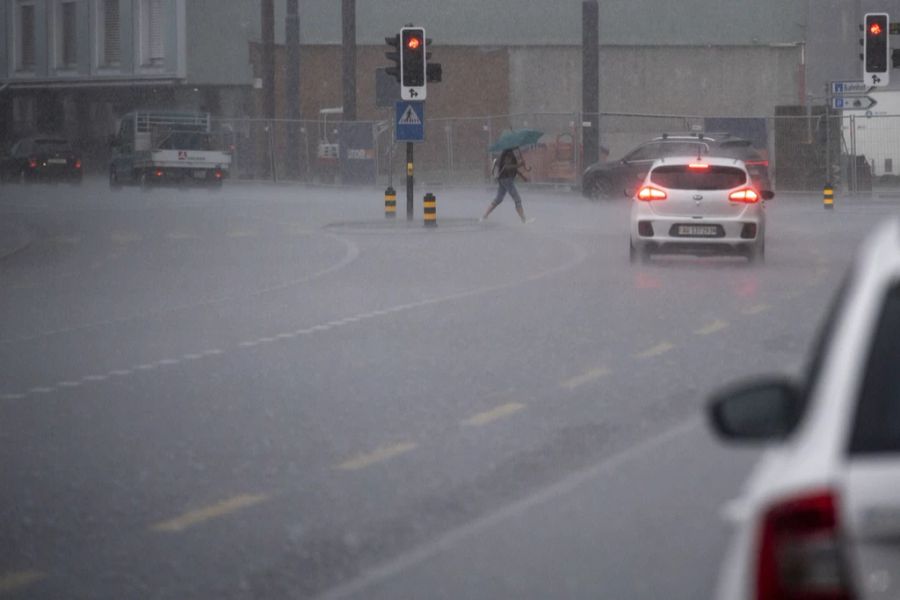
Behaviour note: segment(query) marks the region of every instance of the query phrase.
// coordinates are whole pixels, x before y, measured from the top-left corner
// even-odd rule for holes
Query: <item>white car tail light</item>
[[[644,201],[650,201],[665,200],[667,197],[667,193],[662,189],[649,185],[645,185],[638,190],[637,199]]]
[[[759,201],[759,194],[753,188],[743,188],[729,194],[729,198],[732,202],[755,203]]]
[[[763,519],[756,575],[756,600],[852,600],[854,596],[851,590],[839,539],[837,499],[831,490],[822,490],[777,503],[766,512]]]

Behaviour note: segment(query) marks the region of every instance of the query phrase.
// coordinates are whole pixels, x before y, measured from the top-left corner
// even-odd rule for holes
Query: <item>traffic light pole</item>
[[[414,144],[408,141],[406,145],[407,165],[407,177],[406,181],[407,193],[407,220],[412,222],[414,215],[413,216],[414,208]]]

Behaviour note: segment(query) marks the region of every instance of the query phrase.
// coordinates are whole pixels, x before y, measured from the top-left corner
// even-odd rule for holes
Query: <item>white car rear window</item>
[[[732,189],[745,184],[747,180],[746,174],[742,169],[734,167],[709,165],[706,169],[698,169],[692,168],[688,165],[662,165],[652,171],[650,177],[651,182],[657,185],[668,189],[689,190],[723,190]]]

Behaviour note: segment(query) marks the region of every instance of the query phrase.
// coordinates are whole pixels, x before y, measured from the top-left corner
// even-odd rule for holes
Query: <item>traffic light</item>
[[[386,58],[387,58],[395,64],[385,69],[386,74],[393,77],[399,82],[401,78],[400,77],[401,62],[400,61],[400,34],[396,34],[393,36],[385,37],[386,44],[391,47],[391,50],[385,53]]]
[[[405,100],[426,100],[426,82],[427,46],[424,27],[403,27],[400,33],[401,46],[400,50],[401,92],[401,98]]]
[[[890,54],[889,41],[889,18],[887,13],[869,13],[865,15],[864,48],[864,81],[870,86],[886,86],[889,82],[889,58]]]

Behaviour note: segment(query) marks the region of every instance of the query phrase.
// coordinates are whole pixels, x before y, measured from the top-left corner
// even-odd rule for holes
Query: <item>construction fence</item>
[[[416,180],[430,185],[489,184],[493,156],[487,149],[506,129],[531,128],[545,132],[538,144],[522,149],[533,183],[579,189],[585,167],[583,144],[584,127],[599,123],[600,160],[616,161],[640,144],[666,134],[701,133],[708,136],[727,134],[748,139],[768,163],[770,176],[777,191],[820,191],[826,182],[843,189],[865,191],[875,185],[900,185],[900,116],[831,113],[823,107],[780,106],[773,117],[721,117],[623,114],[538,113],[495,116],[425,119],[425,142],[414,144]],[[214,126],[233,158],[232,177],[250,180],[290,180],[324,184],[403,184],[406,172],[406,144],[394,142],[393,120],[345,122],[324,115],[316,120],[217,119]]]

